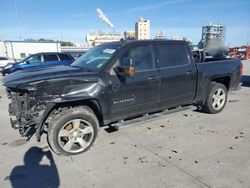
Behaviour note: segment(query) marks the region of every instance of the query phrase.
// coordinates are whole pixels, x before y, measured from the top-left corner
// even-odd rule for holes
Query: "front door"
[[[39,54],[35,55],[33,55],[28,58],[25,63],[25,64],[22,65],[23,70],[24,69],[38,67],[41,65],[41,60],[42,62],[41,57],[41,55]]]
[[[154,49],[152,45],[145,45],[141,44],[129,48],[124,50],[118,58],[115,64],[112,68],[109,77],[110,82],[109,89],[110,103],[111,113],[111,117],[112,121],[124,119],[151,112],[156,110],[159,108],[160,92],[159,94],[160,84],[160,77],[158,72],[155,66],[155,60]],[[116,66],[120,64],[121,60],[126,58],[132,59],[135,67],[136,72],[134,76],[118,76],[113,70]]]

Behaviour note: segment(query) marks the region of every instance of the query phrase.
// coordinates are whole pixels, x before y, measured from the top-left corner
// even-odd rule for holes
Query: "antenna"
[[[107,17],[104,13],[100,8],[97,8],[97,13],[99,17],[103,22],[107,24],[108,28],[109,26],[114,32],[114,25],[112,23]]]

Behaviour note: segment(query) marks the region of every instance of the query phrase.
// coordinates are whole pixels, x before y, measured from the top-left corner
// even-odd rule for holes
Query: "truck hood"
[[[56,67],[37,68],[20,71],[7,76],[2,81],[4,86],[10,88],[18,88],[22,85],[36,82],[49,80],[53,79],[57,79],[70,78],[81,76],[81,78],[95,77],[96,73],[90,72],[88,72],[82,69],[77,67],[63,66],[54,66]]]

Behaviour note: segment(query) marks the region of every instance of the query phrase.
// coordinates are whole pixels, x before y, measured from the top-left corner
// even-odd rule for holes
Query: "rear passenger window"
[[[70,56],[66,54],[58,54],[59,57],[61,61],[69,60],[73,59],[69,57]]]
[[[178,44],[171,43],[167,44],[159,44],[158,46],[158,50],[159,48],[161,58],[160,63],[160,68],[180,66],[184,65],[189,63],[188,59],[188,55],[185,46],[182,44]]]
[[[57,55],[51,54],[46,54],[48,55],[44,55],[44,59],[45,63],[47,61],[58,61],[58,59]]]

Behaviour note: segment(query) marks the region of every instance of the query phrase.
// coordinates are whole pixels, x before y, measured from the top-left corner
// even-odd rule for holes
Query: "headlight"
[[[35,85],[27,83],[27,84],[22,85],[17,88],[19,89],[31,91],[35,91],[36,90]]]
[[[8,69],[14,66],[11,64],[6,66],[5,65],[4,69]]]

